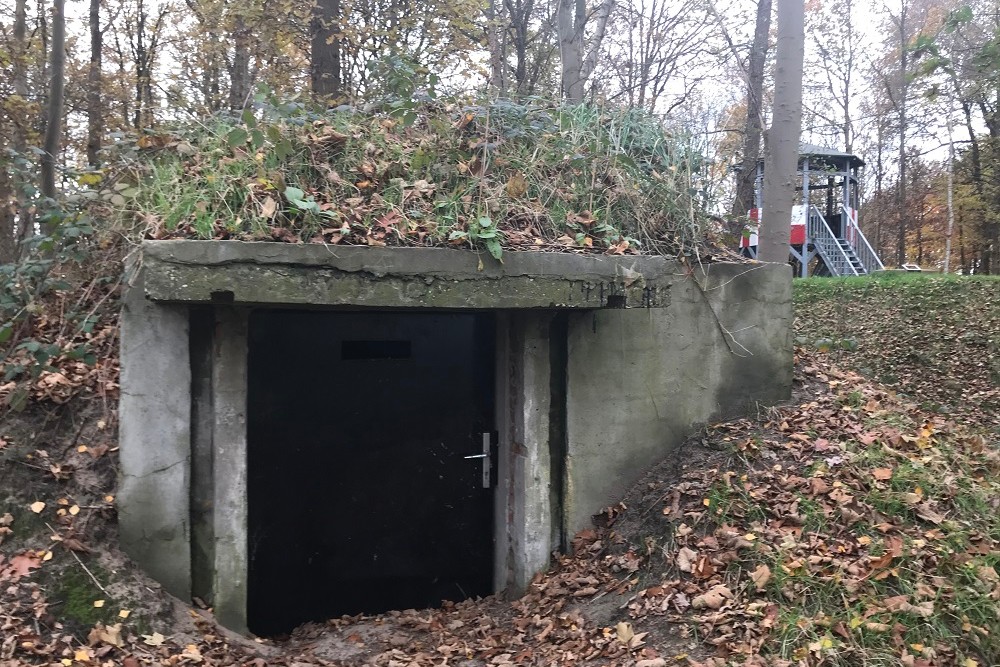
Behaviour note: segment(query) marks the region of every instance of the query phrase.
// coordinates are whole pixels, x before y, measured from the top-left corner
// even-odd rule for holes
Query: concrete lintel
[[[189,507],[191,382],[188,346],[188,310],[186,306],[156,304],[145,300],[143,292],[144,272],[135,273],[133,265],[126,270],[131,286],[126,289],[121,315],[121,339],[120,456],[121,474],[118,496],[120,536],[122,549],[170,593],[184,600],[190,599],[191,587]]]
[[[676,261],[657,256],[613,256],[531,252],[506,252],[502,263],[483,253],[437,248],[377,248],[224,241],[148,241],[143,244],[144,261],[149,273],[145,291],[152,300],[174,302],[425,308],[598,308],[610,306],[660,307],[659,293],[684,272]]]
[[[247,633],[247,593],[249,566],[248,559],[247,456],[246,408],[247,402],[247,356],[248,314],[245,309],[217,306],[211,383],[214,418],[212,438],[214,450],[213,472],[214,482],[214,554],[215,562],[213,587],[215,616],[222,625],[234,631]]]

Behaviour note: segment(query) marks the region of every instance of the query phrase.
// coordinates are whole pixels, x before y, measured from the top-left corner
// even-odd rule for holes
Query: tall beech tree
[[[794,200],[802,113],[802,89],[804,46],[804,8],[802,0],[778,0],[778,21],[773,119],[767,148],[764,178],[764,200],[765,210],[759,234],[758,259],[767,262],[788,262],[792,206]]]

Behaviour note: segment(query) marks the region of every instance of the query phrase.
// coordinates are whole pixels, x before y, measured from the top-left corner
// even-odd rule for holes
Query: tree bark
[[[488,0],[485,11],[487,44],[490,56],[490,75],[489,84],[491,89],[503,96],[506,92],[505,61],[505,52],[501,37],[500,18],[497,8],[497,0]]]
[[[91,54],[88,72],[87,107],[88,113],[87,158],[90,167],[97,167],[101,164],[99,154],[101,149],[104,127],[102,101],[102,81],[101,76],[103,37],[100,26],[100,0],[90,0],[89,23],[91,43]]]
[[[586,9],[586,0],[559,0],[556,19],[557,35],[560,48],[562,93],[568,103],[577,104],[583,101],[587,81],[595,68],[599,52],[614,5],[614,0],[603,0],[595,12],[596,24],[589,48],[586,42],[586,25],[588,21]]]
[[[778,31],[777,38],[773,121],[769,136],[764,176],[764,203],[766,207],[759,234],[758,259],[765,262],[788,263],[792,206],[795,192],[802,112],[802,88],[804,45],[804,0],[778,0]]]
[[[27,34],[27,13],[26,0],[15,0],[15,19],[13,31],[15,50],[13,68],[13,91],[25,105],[29,95],[28,87],[27,66],[28,39]],[[17,217],[16,244],[29,238],[34,234],[34,224],[31,208],[21,199],[24,197],[25,173],[17,172],[12,180],[11,185],[14,196],[12,215]],[[22,156],[27,152],[28,138],[28,118],[13,118],[16,127],[13,138],[13,149]]]
[[[238,15],[235,19],[235,23],[232,35],[232,39],[234,46],[234,52],[232,65],[230,73],[230,84],[229,106],[231,110],[240,110],[244,108],[249,97],[251,85],[249,64],[250,60],[250,32],[242,15]]]
[[[766,63],[771,20],[772,0],[758,0],[754,38],[748,64],[747,117],[745,129],[742,168],[739,174],[736,197],[733,208],[733,215],[743,216],[753,207],[756,182],[757,165],[760,155],[762,127],[764,69]]]
[[[46,127],[41,164],[41,189],[44,197],[55,200],[57,196],[56,177],[56,160],[60,151],[62,129],[61,125],[64,97],[65,49],[65,0],[53,0],[53,6],[50,73],[50,89],[48,103]],[[53,230],[52,223],[47,223],[42,227],[45,233],[50,234]]]
[[[573,104],[582,102],[585,82],[580,78],[582,69],[583,55],[583,32],[575,27],[585,21],[585,0],[560,0],[557,12],[557,30],[559,42],[561,65],[561,81],[562,93],[568,102]]]
[[[341,95],[341,47],[339,34],[340,0],[318,0],[314,6],[310,29],[311,33],[311,85],[314,98],[328,104],[338,102]]]
[[[6,169],[0,169],[0,265],[10,263],[17,259],[17,251],[15,225],[16,220],[17,200],[13,181]]]

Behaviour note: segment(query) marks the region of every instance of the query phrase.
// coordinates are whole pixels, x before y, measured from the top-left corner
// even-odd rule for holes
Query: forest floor
[[[214,625],[210,609],[186,606],[162,592],[117,550],[115,487],[117,464],[113,381],[103,377],[100,391],[82,391],[58,405],[39,392],[22,412],[5,414],[0,430],[0,665],[300,665],[620,665],[879,665],[983,667],[1000,664],[1000,354],[1000,281],[987,279],[893,279],[796,281],[796,368],[793,400],[743,419],[707,426],[675,456],[655,467],[592,529],[575,536],[572,555],[560,556],[519,600],[482,599],[421,611],[412,610],[308,624],[281,640],[236,637]],[[98,359],[98,368],[115,368],[116,359]]]

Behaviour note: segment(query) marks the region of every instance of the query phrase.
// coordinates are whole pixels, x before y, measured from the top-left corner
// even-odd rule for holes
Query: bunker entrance
[[[248,629],[260,635],[282,634],[303,622],[342,615],[429,607],[493,592],[493,494],[490,474],[483,471],[493,457],[475,459],[491,449],[489,434],[493,431],[495,326],[490,314],[257,310],[249,320],[247,451],[249,532]]]

